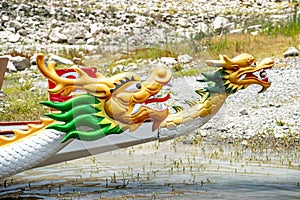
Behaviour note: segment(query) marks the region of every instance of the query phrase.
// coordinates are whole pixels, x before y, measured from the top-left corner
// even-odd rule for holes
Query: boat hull
[[[0,179],[6,178],[15,174],[34,168],[40,167],[57,163],[76,159],[88,156],[106,152],[135,145],[152,141],[158,140],[158,131],[152,131],[152,123],[144,123],[138,130],[131,132],[127,131],[121,134],[115,135],[110,135],[95,141],[89,141],[71,140],[65,143],[61,143],[61,141],[65,135],[65,133],[50,129],[43,129],[37,134],[31,135],[13,143],[1,147],[0,152]],[[21,126],[26,130],[26,126],[19,122],[14,124],[10,122],[10,127]],[[6,127],[6,131],[1,132],[9,132],[7,125]],[[3,131],[3,126],[0,127]]]

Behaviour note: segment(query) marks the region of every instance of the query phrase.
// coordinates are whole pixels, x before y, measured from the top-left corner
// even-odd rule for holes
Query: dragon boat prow
[[[61,144],[57,152],[47,159],[39,163],[35,166],[31,168],[34,168],[44,166],[67,161],[98,154],[118,149],[129,147],[140,144],[153,141],[157,141],[159,138],[159,134],[158,130],[152,131],[152,122],[143,123],[139,129],[131,132],[127,131],[124,132],[120,135],[109,135],[94,141],[84,141],[73,139],[65,143]],[[0,135],[12,135],[16,132],[23,133],[28,131],[28,126],[33,127],[38,127],[42,125],[42,121],[21,121],[17,122],[0,122]],[[48,131],[43,133],[50,133],[49,129]],[[58,145],[61,142],[57,141]],[[59,133],[62,135],[65,133]],[[20,134],[24,136],[26,134]]]
[[[197,81],[208,83],[206,87],[195,90],[199,97],[199,101],[189,101],[190,109],[183,109],[178,106],[174,106],[176,113],[170,113],[168,108],[160,105],[170,99],[170,94],[162,94],[158,96],[164,85],[168,84],[172,77],[171,71],[163,65],[156,66],[146,80],[142,81],[136,73],[130,72],[122,73],[107,77],[97,75],[97,70],[74,67],[75,68],[59,70],[55,69],[55,63],[51,62],[46,66],[44,62],[44,54],[37,54],[37,67],[49,81],[50,99],[40,103],[52,109],[40,121],[15,124],[11,123],[0,123],[0,132],[5,126],[4,134],[0,135],[0,179],[5,178],[26,170],[106,152],[152,141],[163,141],[175,138],[192,132],[200,127],[213,117],[221,107],[228,96],[255,83],[262,87],[261,91],[267,90],[270,86],[266,70],[272,67],[274,63],[273,59],[268,58],[255,65],[256,60],[249,54],[242,54],[231,59],[224,55],[220,56],[220,60],[211,60],[207,63],[219,68],[212,72],[203,73],[203,77]],[[79,95],[72,96],[73,91],[81,90]],[[24,130],[9,130],[13,126]]]

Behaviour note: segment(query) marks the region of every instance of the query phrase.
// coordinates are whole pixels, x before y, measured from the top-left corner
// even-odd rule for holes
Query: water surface
[[[132,199],[271,199],[300,199],[300,173],[299,150],[282,152],[267,150],[256,151],[233,145],[218,145],[206,144],[194,145],[174,142],[155,143],[154,142],[125,149],[118,150],[81,159],[58,164],[26,171],[1,182],[0,199],[11,199],[15,198],[24,199]]]

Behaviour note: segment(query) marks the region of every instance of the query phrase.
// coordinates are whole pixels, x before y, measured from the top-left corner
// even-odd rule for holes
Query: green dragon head
[[[274,60],[270,58],[266,58],[257,64],[256,65],[256,61],[252,55],[245,53],[231,59],[224,55],[220,55],[220,60],[209,60],[205,62],[211,66],[219,67],[219,69],[213,72],[202,73],[203,77],[197,81],[204,82],[208,82],[208,86],[206,88],[195,91],[200,95],[208,97],[210,95],[214,93],[225,93],[229,95],[246,88],[250,85],[255,84],[262,86],[262,89],[258,92],[263,92],[269,88],[271,84],[268,79],[266,70],[272,68],[274,64]]]

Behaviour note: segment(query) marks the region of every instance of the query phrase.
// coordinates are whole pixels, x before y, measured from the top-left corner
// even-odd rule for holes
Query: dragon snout
[[[262,89],[258,92],[260,93],[265,91],[270,87],[271,83],[272,82],[269,82],[268,74],[267,74],[266,70],[272,68],[274,65],[274,60],[270,58],[264,58],[259,64],[258,62],[257,68],[260,69],[257,73],[256,77],[257,76],[260,82],[260,84],[262,87]]]
[[[153,70],[150,76],[146,81],[147,82],[152,82],[154,81],[163,85],[165,85],[170,81],[172,77],[172,73],[171,72],[166,66],[162,65],[157,65]]]
[[[256,67],[260,67],[269,68],[273,67],[274,63],[274,60],[270,58],[266,58],[264,59],[256,65],[258,66]]]

